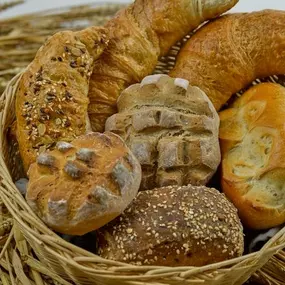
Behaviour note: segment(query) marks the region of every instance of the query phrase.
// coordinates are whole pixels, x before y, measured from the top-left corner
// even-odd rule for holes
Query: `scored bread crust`
[[[91,133],[81,136],[70,143],[66,142],[58,142],[55,150],[38,155],[37,162],[31,165],[29,172],[29,180],[26,197],[28,203],[36,214],[51,228],[56,231],[61,233],[75,235],[82,235],[94,230],[104,225],[121,214],[124,210],[135,197],[138,191],[141,180],[141,168],[139,163],[127,147],[120,137],[114,134],[107,132],[103,134],[97,133]]]
[[[76,137],[85,133],[88,128],[88,117],[87,110],[89,101],[88,97],[89,81],[93,68],[94,62],[102,53],[108,42],[103,28],[92,27],[78,32],[66,31],[57,33],[48,39],[44,45],[39,49],[33,61],[28,67],[20,79],[19,85],[16,96],[17,139],[19,143],[19,147],[25,170],[27,172],[31,163],[35,162],[37,155],[46,150],[53,149],[57,141],[64,140],[69,142]]]
[[[139,265],[180,266],[201,266],[241,256],[244,250],[243,229],[238,216],[236,208],[220,193],[215,189],[202,186],[189,186],[170,186],[153,190],[141,191],[136,198],[120,217],[97,231],[99,255],[108,259]]]
[[[285,74],[285,53],[283,52],[285,43],[285,11],[271,10],[257,11],[259,12],[229,14],[221,17],[207,24],[198,30],[187,42],[179,52],[174,69],[170,72],[170,76],[175,77],[181,77],[189,80],[190,84],[197,86],[203,90],[213,103],[216,109],[220,110],[223,105],[236,93],[245,88],[255,80],[270,76]]]
[[[141,83],[133,85],[122,92],[117,103],[119,112],[109,118],[106,123],[106,130],[114,132],[121,136],[141,163],[143,174],[141,190],[146,190],[169,185],[206,185],[218,168],[221,159],[218,135],[219,129],[219,116],[206,94],[197,87],[190,86],[188,81],[178,78],[174,79],[166,75],[158,74],[145,77]]]
[[[285,131],[284,127],[285,115],[285,88],[278,84],[268,83],[262,83],[248,90],[227,109],[220,113],[221,124],[220,129],[220,137],[222,157],[222,175],[221,182],[223,191],[235,205],[239,211],[239,215],[246,226],[253,229],[266,229],[285,223]]]

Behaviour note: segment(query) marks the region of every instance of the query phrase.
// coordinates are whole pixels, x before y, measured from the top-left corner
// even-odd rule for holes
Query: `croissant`
[[[158,61],[159,57],[164,56],[173,45],[190,31],[198,27],[200,24],[209,19],[215,18],[235,5],[239,0],[211,0],[206,1],[182,0],[138,0],[120,12],[105,25],[110,41],[103,54],[95,64],[93,73],[90,81],[89,96],[90,102],[88,111],[93,131],[103,131],[106,119],[116,112],[116,101],[121,92],[130,85],[139,82],[146,76],[152,73]]]
[[[230,99],[232,95],[247,87],[252,81],[273,75],[285,74],[285,11],[269,10],[264,10],[257,12],[232,14],[223,16],[216,20],[207,24],[197,31],[195,35],[189,40],[181,50],[179,54],[174,69],[168,74],[172,77],[180,77],[188,80],[191,85],[197,86],[205,92],[218,110]]]

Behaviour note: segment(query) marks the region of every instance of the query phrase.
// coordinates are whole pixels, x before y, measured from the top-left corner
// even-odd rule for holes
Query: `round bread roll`
[[[170,186],[153,190],[141,191],[136,198],[120,217],[98,230],[98,245],[99,255],[106,258],[137,265],[183,266],[201,266],[241,256],[244,248],[243,229],[235,208],[224,196],[215,189],[202,186],[189,186]]]
[[[285,132],[284,124],[285,118],[285,88],[280,85],[271,83],[264,83],[251,88],[238,99],[234,103],[230,108],[220,113],[221,124],[220,129],[220,138],[222,154],[222,187],[223,191],[239,210],[239,215],[246,226],[253,229],[266,229],[280,225],[285,222]]]
[[[26,197],[28,203],[38,216],[51,228],[60,233],[74,235],[82,235],[99,228],[120,215],[135,197],[138,191],[141,180],[141,169],[140,164],[122,140],[117,135],[107,132],[103,134],[97,133],[89,133],[76,139],[72,143],[58,142],[55,150],[45,153],[39,155],[36,163],[32,164],[28,173],[29,180]]]
[[[157,74],[145,77],[140,84],[135,84],[123,91],[118,100],[118,113],[109,118],[106,123],[106,130],[111,131],[121,136],[141,163],[143,176],[140,190],[146,190],[171,185],[206,185],[216,171],[221,161],[218,133],[219,129],[219,117],[212,104],[204,92],[196,87],[190,86],[188,81],[180,78],[172,78],[166,75]]]

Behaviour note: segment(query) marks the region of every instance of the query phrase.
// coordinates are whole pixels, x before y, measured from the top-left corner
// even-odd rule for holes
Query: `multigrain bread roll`
[[[88,111],[93,131],[103,131],[105,124],[107,118],[116,113],[116,101],[122,91],[132,84],[140,82],[143,78],[153,72],[161,56],[165,56],[171,47],[179,40],[191,31],[197,28],[201,23],[214,18],[225,12],[234,6],[239,0],[141,0],[137,0],[121,11],[105,25],[110,39],[110,43],[102,55],[96,63],[94,69],[90,82],[90,88],[89,93],[90,103]]]
[[[79,32],[64,31],[56,34],[47,40],[37,53],[34,60],[24,73],[20,81],[16,96],[17,139],[19,143],[20,152],[26,173],[31,163],[35,162],[37,155],[46,150],[53,149],[57,141],[63,140],[69,142],[79,135],[84,134],[86,130],[90,129],[87,111],[89,101],[87,96],[89,88],[89,79],[93,69],[94,61],[100,56],[107,44],[107,39],[103,28],[92,27]]]
[[[221,194],[216,190],[201,186],[197,187],[188,185],[183,187],[173,186],[140,192],[136,198],[120,217],[98,230],[98,237],[99,255],[105,258],[138,265],[183,266],[201,266],[233,258],[242,255],[244,246],[243,235],[243,229],[238,216],[236,208]]]
[[[133,85],[123,91],[118,100],[117,104],[119,112],[108,119],[106,123],[106,130],[114,132],[121,136],[141,163],[143,174],[141,190],[170,185],[205,185],[216,171],[221,159],[218,135],[219,129],[219,117],[208,97],[200,89],[189,85],[188,81],[179,78],[173,79],[166,75],[154,75],[145,77],[141,83]]]
[[[285,119],[285,88],[280,85],[271,83],[262,83],[250,89],[245,93],[228,109],[220,113],[221,124],[220,131],[220,137],[222,156],[222,188],[227,197],[235,204],[239,211],[239,215],[246,226],[255,229],[267,229],[281,224],[285,222],[285,133],[284,125]]]
[[[141,168],[139,163],[122,140],[116,135],[108,132],[103,134],[97,133],[91,133],[81,136],[70,143],[64,142],[58,142],[55,150],[49,152],[45,152],[39,155],[36,163],[32,164],[29,170],[29,182],[26,197],[28,203],[37,215],[50,227],[57,232],[72,235],[82,235],[98,228],[104,225],[122,213],[124,210],[136,196],[141,180]]]
[[[284,51],[285,39],[285,11],[271,10],[265,10],[251,13],[245,13],[229,14],[209,23],[197,31],[184,46],[181,50],[177,58],[176,64],[170,75],[173,77],[180,77],[189,80],[190,84],[197,86],[203,90],[213,103],[216,109],[220,110],[223,105],[230,99],[232,95],[247,87],[253,81],[258,78],[285,74],[285,55]]]

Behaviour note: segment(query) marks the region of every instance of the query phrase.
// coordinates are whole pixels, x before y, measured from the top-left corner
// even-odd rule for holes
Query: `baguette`
[[[180,0],[136,0],[133,4],[122,10],[113,18],[106,25],[110,42],[103,54],[95,64],[93,73],[90,82],[90,88],[89,93],[90,103],[88,111],[93,131],[103,131],[106,119],[116,112],[116,101],[122,91],[130,85],[140,82],[144,77],[152,73],[156,66],[160,57],[165,55],[174,44],[189,32],[196,28],[202,23],[207,20],[218,16],[232,7],[239,1],[237,0],[212,0],[208,1]]]

